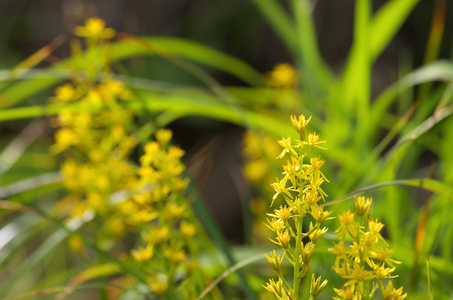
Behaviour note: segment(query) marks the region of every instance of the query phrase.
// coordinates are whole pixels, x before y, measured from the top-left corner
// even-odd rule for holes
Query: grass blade
[[[395,180],[376,184],[359,189],[341,197],[331,201],[325,203],[321,206],[327,206],[342,202],[346,200],[350,199],[365,192],[381,188],[387,186],[394,186],[398,185],[409,186],[420,188],[442,195],[453,201],[453,188],[449,185],[439,181],[433,179],[425,178],[421,178],[419,179],[407,179]]]

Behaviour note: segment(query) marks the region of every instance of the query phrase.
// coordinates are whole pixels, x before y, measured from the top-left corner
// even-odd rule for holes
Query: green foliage
[[[419,1],[413,0],[388,0],[373,14],[371,0],[356,0],[352,46],[343,69],[337,74],[325,62],[319,50],[311,4],[308,0],[291,1],[255,0],[253,4],[286,47],[295,61],[295,72],[262,74],[240,59],[190,40],[168,37],[142,37],[120,34],[112,42],[113,31],[101,31],[90,37],[88,32],[77,30],[79,36],[88,37],[86,50],[74,45],[73,55],[45,69],[33,69],[44,57],[43,48],[15,68],[0,72],[0,119],[2,126],[36,125],[33,120],[55,119],[64,114],[75,116],[87,114],[95,120],[107,112],[118,115],[125,135],[135,138],[134,150],[140,153],[155,131],[185,117],[200,117],[237,124],[258,136],[253,159],[258,162],[245,173],[264,172],[254,178],[265,212],[272,203],[268,179],[281,175],[274,162],[275,157],[267,143],[267,138],[278,139],[293,132],[286,119],[292,114],[312,115],[311,126],[322,134],[328,149],[322,156],[328,162],[323,171],[332,182],[323,188],[331,200],[323,205],[338,214],[353,207],[352,198],[361,194],[374,196],[372,219],[378,218],[386,224],[384,237],[391,244],[395,259],[401,261],[395,286],[404,286],[409,299],[447,299],[451,293],[453,228],[449,212],[452,208],[453,160],[452,101],[453,62],[435,58],[440,43],[432,43],[426,65],[408,71],[376,96],[372,96],[373,69],[378,59]],[[144,294],[155,296],[165,289],[149,282],[159,282],[160,277],[137,267],[129,255],[131,250],[144,245],[137,229],[131,230],[122,242],[108,248],[99,239],[109,240],[101,233],[90,235],[106,220],[100,212],[95,216],[86,212],[77,216],[68,211],[68,202],[63,201],[71,192],[85,195],[87,191],[68,191],[58,167],[63,158],[73,158],[83,165],[90,155],[85,147],[61,148],[62,156],[52,156],[49,152],[52,143],[44,130],[29,134],[24,131],[2,136],[0,175],[1,238],[0,265],[3,271],[0,280],[0,298],[18,295],[23,298],[37,295],[75,298],[86,289],[98,291],[102,300],[122,293],[119,299],[137,299]],[[245,295],[249,299],[257,299],[263,291],[262,285],[270,275],[265,259],[256,259],[256,255],[267,252],[269,245],[258,241],[247,245],[252,251],[241,257],[242,248],[228,245],[192,182],[176,204],[191,198],[198,215],[183,216],[195,223],[200,234],[200,249],[196,250],[201,272],[195,275],[198,295],[219,299]],[[50,102],[46,100],[56,86],[69,81],[85,96],[91,91],[100,91],[108,80],[120,82],[129,94],[129,101],[113,101],[101,105],[88,101]],[[326,250],[338,241],[338,235],[328,232],[317,243],[318,256],[313,257],[310,267],[317,275],[321,270],[329,282],[322,292],[323,297],[334,296],[333,288],[343,285],[330,270],[335,258]],[[155,81],[137,77],[127,63],[136,58],[145,58],[166,63],[185,75],[172,82]],[[220,72],[228,74],[243,83],[243,87],[223,86],[213,77]],[[87,137],[104,130],[102,136],[109,136],[116,120],[92,128]],[[176,283],[188,284],[187,271],[167,269]],[[135,170],[140,163],[129,152],[117,158]],[[255,215],[253,230],[262,237],[259,227],[265,214],[262,207]],[[123,187],[111,188],[105,199],[127,189],[133,194],[136,190]],[[81,255],[72,253],[79,242],[87,247]],[[115,281],[119,273],[129,274],[134,280]],[[299,288],[309,290],[310,280],[302,280]],[[426,198],[420,199],[421,191],[428,191]],[[425,256],[429,256],[427,268],[423,267]],[[186,252],[190,246],[177,244]],[[288,81],[275,82],[288,75]],[[248,264],[259,266],[252,270]]]

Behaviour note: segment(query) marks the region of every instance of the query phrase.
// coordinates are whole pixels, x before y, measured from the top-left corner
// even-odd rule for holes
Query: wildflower
[[[75,34],[81,37],[85,37],[95,39],[108,39],[112,38],[115,34],[114,30],[110,28],[105,28],[105,21],[101,19],[95,18],[91,18],[87,20],[86,19],[85,26],[80,26],[76,27],[75,32]]]
[[[366,198],[362,196],[358,196],[360,197],[356,197],[354,200],[355,209],[357,216],[364,216],[368,219],[370,214],[370,210],[371,202],[372,202],[371,198]]]
[[[71,235],[68,239],[68,245],[71,250],[76,253],[81,253],[83,249],[83,242],[81,238],[79,236],[75,235]]]
[[[280,278],[276,283],[274,279],[270,279],[266,286],[263,287],[277,297],[277,299],[290,299],[286,294],[285,290],[283,288],[283,283]]]
[[[307,145],[310,149],[316,148],[314,147],[321,149],[326,150],[328,149],[320,146],[325,143],[327,142],[323,141],[319,141],[319,134],[316,134],[316,132],[311,132],[308,136],[308,142],[303,142],[303,145]]]
[[[154,250],[152,246],[151,245],[147,245],[146,247],[139,246],[138,250],[133,249],[131,252],[132,257],[139,262],[146,262],[150,260],[153,255]]]
[[[300,141],[304,141],[305,137],[305,129],[310,121],[311,120],[311,116],[306,120],[304,115],[300,115],[298,118],[295,116],[291,116],[291,122],[293,126],[299,134],[300,138]]]
[[[393,278],[397,277],[396,275],[394,276],[390,275],[396,270],[396,267],[391,268],[385,267],[385,263],[380,266],[377,265],[373,262],[375,261],[370,260],[370,266],[373,270],[374,277],[379,280],[387,279],[389,278]]]
[[[275,214],[268,214],[269,216],[278,218],[279,219],[283,221],[287,221],[292,215],[291,208],[287,206],[282,207],[281,205],[280,208],[278,210],[274,210]]]
[[[164,147],[168,144],[172,137],[172,131],[167,129],[159,129],[155,134],[156,139],[162,147]]]
[[[344,284],[344,286],[349,286],[359,282],[361,282],[372,279],[374,278],[373,274],[368,271],[362,266],[360,266],[356,263],[354,263],[354,267],[350,275],[347,275],[341,276],[345,279],[350,279],[349,281]]]
[[[273,204],[273,203],[279,194],[283,194],[287,196],[291,199],[293,198],[288,188],[286,188],[286,180],[279,181],[278,178],[276,178],[277,182],[270,185],[274,188],[274,189],[276,192],[273,197],[272,200],[271,207]]]
[[[301,254],[302,262],[306,264],[308,264],[311,259],[312,256],[317,245],[310,241],[311,242],[307,242],[305,245],[301,245]]]
[[[288,160],[287,165],[282,165],[282,167],[284,170],[283,174],[285,174],[285,178],[289,178],[293,186],[297,186],[297,178],[301,176],[300,175],[298,172],[299,168],[299,161],[293,157],[292,158],[292,162],[291,164]]]
[[[164,250],[164,255],[174,264],[178,264],[184,261],[186,257],[186,251],[182,249],[178,249],[176,250],[171,247],[169,247]]]
[[[387,264],[391,266],[393,266],[393,264],[401,264],[401,262],[388,258],[393,251],[386,248],[384,249],[383,247],[379,246],[376,250],[372,250],[368,253],[371,258],[375,258],[382,262]]]
[[[359,294],[357,295],[354,290],[355,290],[354,287],[356,286],[348,286],[350,287],[346,287],[343,289],[338,289],[334,288],[335,293],[339,296],[337,297],[333,297],[334,300],[361,300],[362,298],[363,297]]]
[[[321,277],[318,277],[316,280],[314,274],[312,274],[311,284],[311,288],[310,292],[311,296],[316,297],[317,297],[322,289],[327,285],[328,281],[326,280],[324,280],[321,284]]]
[[[267,227],[277,234],[279,234],[285,227],[286,229],[286,225],[285,225],[283,220],[279,219],[274,219],[271,221],[268,220],[269,225],[266,224]]]
[[[314,229],[309,235],[310,240],[314,242],[320,237],[327,232],[328,229],[325,227],[321,229],[319,228]],[[310,224],[310,228],[309,232],[313,228],[311,222]]]
[[[281,232],[277,233],[276,241],[271,240],[271,241],[285,249],[289,247],[290,239],[291,241],[291,236],[286,229],[284,232]]]
[[[162,295],[166,293],[168,289],[168,284],[166,280],[165,281],[161,280],[155,276],[153,276],[148,279],[148,285],[151,290],[156,294],[158,295]]]
[[[269,73],[269,83],[271,86],[282,87],[290,87],[294,85],[297,81],[297,75],[295,70],[290,64],[286,63],[283,63],[276,65],[273,70]]]
[[[71,83],[66,83],[66,84],[59,86],[55,89],[55,98],[51,98],[56,101],[54,102],[63,103],[67,103],[76,100],[78,95],[74,87]]]
[[[178,204],[174,202],[168,202],[165,206],[164,211],[165,217],[171,220],[174,219],[178,219],[182,216],[185,209],[184,206]],[[168,189],[166,192],[169,193]]]
[[[338,218],[340,223],[340,227],[334,232],[339,234],[338,235],[341,240],[344,240],[346,234],[348,233],[355,239],[357,236],[358,225],[354,222],[354,217],[355,215],[348,210],[348,211],[344,212],[340,215],[338,215]]]
[[[181,220],[180,229],[181,235],[184,237],[191,237],[195,235],[196,233],[196,229],[194,225],[184,220],[182,222]]]
[[[265,254],[264,255],[266,259],[270,265],[275,271],[280,272],[281,265],[283,258],[282,256],[277,255],[275,250],[274,249],[271,253],[271,256],[269,256]]]
[[[297,156],[297,152],[294,149],[291,143],[291,137],[286,138],[282,137],[282,140],[277,141],[279,145],[283,147],[283,149],[279,156],[277,156],[277,158],[281,158],[285,156],[286,153],[291,153]]]
[[[303,164],[304,159],[314,147],[322,148],[321,146],[324,142],[319,141],[319,135],[309,134],[308,143],[302,142],[305,137],[305,130],[311,118],[307,119],[303,116],[296,117],[292,116],[291,121],[301,140],[296,140],[296,145],[292,145],[291,137],[283,138],[277,142],[283,149],[276,159],[283,158],[287,153],[290,157],[286,165],[282,165],[284,178],[280,180],[278,179],[272,185],[275,191],[271,206],[279,194],[283,195],[287,205],[281,206],[271,214],[267,215],[273,218],[265,225],[276,234],[275,240],[269,239],[274,243],[282,248],[284,256],[280,257],[273,253],[273,257],[265,256],[273,269],[277,271],[280,279],[276,282],[271,279],[265,288],[275,295],[277,299],[299,299],[301,282],[302,278],[306,276],[308,272],[309,263],[316,247],[316,242],[328,229],[320,226],[323,221],[327,220],[331,212],[325,211],[316,203],[327,195],[320,186],[327,180],[320,170],[324,162],[319,157],[310,159],[311,165]],[[283,257],[287,258],[294,268],[293,288],[292,289],[279,271]],[[313,276],[310,299],[318,295],[322,288],[326,285],[327,281],[321,282],[321,278],[315,279]],[[309,213],[316,223],[310,222],[308,231],[304,232],[303,224],[305,218]],[[309,242],[304,243],[302,239],[306,237],[310,238]],[[284,282],[285,286],[280,285]]]
[[[310,211],[310,213],[314,219],[317,223],[321,223],[325,221],[325,220],[332,219],[328,217],[331,215],[332,211],[324,211],[322,207],[318,206],[314,206]]]
[[[403,292],[403,288],[395,289],[393,286],[393,284],[390,280],[387,284],[387,285],[383,291],[382,290],[383,298],[385,300],[401,300],[405,298],[406,298],[407,294],[402,294]]]
[[[52,150],[56,153],[62,152],[63,151],[74,145],[77,145],[80,141],[80,137],[75,133],[73,129],[69,128],[62,128],[57,131],[55,135],[55,139],[56,143],[52,146]]]

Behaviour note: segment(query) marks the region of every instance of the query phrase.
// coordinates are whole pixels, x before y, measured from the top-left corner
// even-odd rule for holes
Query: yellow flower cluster
[[[265,217],[272,199],[271,189],[264,189],[261,187],[268,185],[275,177],[274,169],[278,168],[277,160],[274,167],[270,162],[277,156],[280,151],[280,146],[276,143],[274,139],[262,133],[247,131],[244,137],[244,157],[246,161],[244,168],[244,173],[253,190],[253,198],[250,205],[254,215],[253,222],[253,243],[265,245],[267,242],[268,231],[265,225]]]
[[[176,292],[185,299],[189,299],[200,293],[205,284],[198,268],[196,259],[200,248],[200,243],[196,235],[199,227],[196,223],[194,215],[187,200],[185,193],[188,182],[183,176],[184,166],[180,160],[184,152],[180,148],[169,145],[172,135],[171,131],[163,129],[156,132],[156,140],[145,145],[145,154],[140,158],[141,166],[137,171],[138,175],[135,189],[132,193],[132,197],[123,204],[127,213],[130,224],[136,226],[136,230],[140,238],[138,242],[139,246],[131,251],[132,258],[136,261],[137,267],[147,274],[150,288],[155,294],[160,295],[164,298],[174,296]],[[186,274],[184,282],[177,282],[176,271]],[[178,286],[185,288],[177,290]]]
[[[69,196],[73,203],[72,216],[78,216],[89,210],[93,211],[100,217],[105,220],[104,232],[98,239],[105,247],[109,248],[115,239],[122,236],[126,232],[125,217],[121,212],[120,204],[110,200],[112,194],[129,188],[134,184],[136,175],[135,167],[126,160],[138,142],[127,129],[127,125],[131,120],[131,116],[127,111],[116,108],[118,99],[128,93],[121,82],[112,79],[107,76],[99,83],[91,83],[80,81],[75,81],[76,86],[72,83],[68,83],[56,88],[54,97],[49,100],[56,104],[77,103],[91,109],[78,111],[72,110],[62,110],[53,123],[58,128],[55,134],[55,144],[50,148],[54,154],[64,154],[65,158],[61,167],[64,179],[63,185],[71,192]],[[117,89],[111,89],[114,85]]]
[[[327,180],[320,169],[325,162],[318,157],[309,157],[309,163],[304,162],[313,148],[326,149],[320,146],[326,142],[319,141],[319,136],[315,133],[309,133],[307,142],[305,142],[305,130],[310,120],[302,116],[297,117],[291,117],[291,121],[298,134],[300,139],[296,139],[294,144],[290,137],[281,139],[278,143],[283,149],[278,158],[289,156],[287,164],[283,166],[283,178],[272,184],[272,186],[276,192],[272,200],[276,200],[278,196],[282,196],[285,204],[276,209],[273,214],[268,214],[269,218],[267,226],[277,235],[271,241],[282,248],[284,256],[277,255],[274,250],[270,256],[265,256],[270,265],[277,273],[279,277],[277,281],[270,279],[265,288],[279,299],[300,299],[302,293],[300,289],[301,281],[308,273],[308,267],[316,246],[317,240],[327,231],[327,227],[322,227],[321,223],[328,219],[331,212],[326,211],[317,203],[327,195],[320,186]],[[313,274],[309,299],[316,298],[323,287],[327,284],[327,279],[322,282],[320,277],[316,279]],[[294,270],[291,286],[282,274],[281,265],[283,256],[290,262]],[[310,220],[308,230],[303,230],[304,220]]]
[[[339,228],[335,231],[338,235],[340,241],[336,244],[329,251],[335,254],[336,258],[333,270],[342,278],[347,280],[341,289],[333,289],[337,295],[334,299],[339,300],[352,300],[371,299],[379,289],[383,299],[390,300],[401,300],[405,298],[407,294],[403,294],[403,288],[395,289],[392,282],[389,279],[396,277],[393,273],[396,268],[394,265],[400,263],[388,257],[393,252],[388,249],[386,242],[380,233],[384,225],[380,222],[370,219],[371,198],[360,197],[355,198],[355,214],[347,210],[338,216],[340,224]],[[351,236],[352,242],[348,245],[344,243],[347,236]],[[383,282],[388,280],[386,287]]]
[[[103,224],[91,228],[86,234],[96,241],[98,247],[105,251],[112,251],[127,231],[136,235],[136,247],[126,246],[130,255],[121,254],[124,263],[130,264],[146,276],[150,294],[160,295],[161,299],[194,299],[206,285],[205,276],[197,265],[198,252],[201,247],[198,223],[187,199],[186,190],[189,181],[182,175],[185,169],[181,159],[184,153],[180,148],[171,145],[172,132],[164,129],[157,130],[154,140],[144,146],[144,154],[140,158],[140,166],[136,166],[128,158],[139,143],[129,128],[133,118],[132,113],[118,100],[130,100],[132,96],[121,81],[115,80],[110,72],[106,72],[100,77],[99,70],[109,71],[109,65],[100,65],[93,69],[90,60],[86,60],[81,71],[71,83],[66,83],[55,89],[55,96],[49,100],[58,105],[78,104],[81,109],[63,109],[54,121],[56,127],[55,142],[51,149],[56,154],[64,156],[61,169],[69,195],[63,200],[71,218],[90,212],[94,217],[93,223]],[[107,44],[100,45],[102,39],[111,38],[113,31],[105,28],[104,20],[89,19],[84,27],[76,28],[76,34],[89,38],[87,55],[104,51]],[[68,242],[73,251],[81,254],[84,250],[82,240],[72,236]],[[89,75],[90,71],[97,75],[95,81]],[[124,283],[129,279],[126,273]]]

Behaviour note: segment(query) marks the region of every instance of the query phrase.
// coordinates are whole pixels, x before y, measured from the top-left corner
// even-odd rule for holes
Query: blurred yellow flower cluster
[[[200,250],[200,243],[196,235],[199,228],[185,193],[189,181],[183,176],[184,166],[180,160],[184,153],[180,148],[169,145],[172,135],[171,131],[163,129],[156,132],[156,140],[145,145],[145,153],[140,159],[141,165],[137,172],[138,176],[135,190],[131,192],[132,197],[124,203],[129,214],[128,220],[134,225],[140,238],[138,248],[131,251],[131,255],[137,263],[136,267],[146,273],[149,281],[148,285],[153,292],[159,295],[173,293],[179,285],[185,288],[179,291],[186,300],[200,293],[205,285],[201,271],[197,266],[197,257]],[[176,271],[186,274],[184,282],[177,281]]]
[[[300,138],[295,140],[293,145],[292,137],[284,138],[277,143],[283,148],[278,158],[290,157],[286,165],[282,165],[284,178],[272,184],[275,192],[272,202],[282,195],[285,204],[276,209],[273,214],[269,214],[268,228],[274,232],[276,237],[270,240],[283,249],[283,256],[277,255],[275,251],[270,256],[265,255],[266,259],[279,276],[278,280],[271,279],[265,287],[270,292],[278,299],[300,299],[302,293],[300,289],[301,281],[308,273],[308,267],[316,246],[317,240],[327,231],[327,227],[322,227],[321,223],[328,219],[331,213],[317,203],[327,195],[320,186],[327,180],[320,169],[324,163],[319,157],[308,157],[310,151],[315,147],[325,149],[321,146],[324,142],[318,140],[319,136],[313,133],[309,133],[309,143],[305,142],[305,130],[310,120],[306,120],[304,116],[297,117],[291,117],[291,121]],[[320,277],[316,279],[313,274],[309,299],[316,297],[327,283],[325,279],[322,283]],[[280,267],[284,256],[290,262],[294,270],[292,280],[287,282]],[[310,220],[308,230],[303,230],[304,220]],[[313,134],[318,138],[313,143]],[[308,159],[309,163],[304,162]]]
[[[205,277],[198,265],[198,256],[201,246],[199,235],[201,227],[197,222],[186,193],[189,181],[184,175],[185,167],[181,160],[184,153],[180,148],[171,145],[172,135],[170,130],[162,129],[155,131],[155,139],[144,145],[138,166],[129,158],[139,143],[129,126],[133,120],[133,113],[119,100],[131,100],[133,96],[126,88],[123,82],[113,79],[106,60],[94,69],[88,60],[81,60],[81,70],[71,81],[56,88],[54,97],[49,98],[52,103],[64,107],[53,122],[56,128],[54,144],[51,149],[54,154],[64,157],[61,167],[65,186],[70,193],[62,201],[70,218],[77,218],[88,213],[94,216],[91,223],[98,223],[85,233],[83,226],[80,231],[96,241],[96,246],[106,252],[121,251],[121,260],[144,275],[150,294],[160,295],[164,299],[192,299],[206,287]],[[76,28],[76,34],[88,38],[87,57],[93,52],[97,55],[108,49],[100,40],[113,37],[114,31],[105,28],[104,20],[90,18],[85,26]],[[90,257],[79,236],[72,236],[68,241],[70,248],[75,252]],[[127,233],[135,235],[134,247],[127,244],[121,245],[122,239]],[[130,282],[129,274],[125,274],[123,282]],[[96,78],[90,77],[90,72],[95,72]]]

